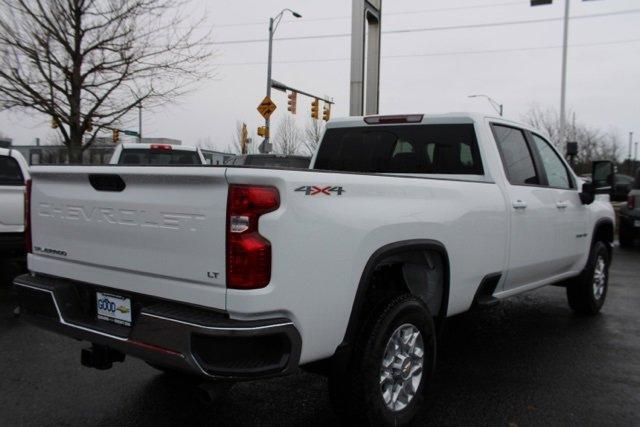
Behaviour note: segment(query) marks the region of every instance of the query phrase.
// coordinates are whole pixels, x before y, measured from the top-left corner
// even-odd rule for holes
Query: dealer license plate
[[[131,308],[131,299],[112,294],[100,292],[96,292],[97,306],[97,316],[99,319],[108,321],[125,326],[130,326],[132,317]]]

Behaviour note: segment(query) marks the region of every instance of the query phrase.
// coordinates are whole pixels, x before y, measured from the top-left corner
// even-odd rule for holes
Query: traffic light
[[[57,129],[59,126],[58,122],[55,117],[52,117],[51,122],[51,128],[53,129]]]
[[[257,130],[257,134],[262,137],[267,138],[269,137],[269,131],[267,127],[265,126],[259,126]]]
[[[317,120],[319,116],[319,110],[318,112],[319,106],[319,101],[320,100],[316,99],[311,103],[311,116],[312,118]]]
[[[293,91],[288,95],[288,109],[292,114],[296,114],[297,104],[297,92]]]
[[[323,120],[325,121],[329,121],[331,112],[331,104],[325,102],[323,109]]]
[[[120,130],[118,129],[113,129],[112,134],[112,139],[114,143],[118,143],[120,139]]]

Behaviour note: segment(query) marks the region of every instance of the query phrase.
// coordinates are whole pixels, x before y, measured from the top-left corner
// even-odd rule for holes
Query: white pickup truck
[[[128,353],[164,370],[177,370],[214,380],[240,380],[292,373],[300,366],[329,375],[330,394],[342,416],[370,423],[406,424],[416,412],[435,367],[438,331],[444,318],[549,284],[566,285],[569,304],[577,313],[597,314],[606,298],[615,215],[606,195],[614,168],[610,162],[595,162],[593,183],[583,183],[538,130],[500,118],[466,114],[351,117],[330,122],[309,170],[239,167],[33,167],[30,191],[30,225],[34,242],[28,261],[30,273],[16,279],[23,315],[45,327],[94,344],[83,355],[83,364],[105,369]]]
[[[24,229],[24,202],[25,182],[30,178],[28,165],[21,153],[13,149],[0,148],[0,260],[18,257],[24,257],[25,252]]]

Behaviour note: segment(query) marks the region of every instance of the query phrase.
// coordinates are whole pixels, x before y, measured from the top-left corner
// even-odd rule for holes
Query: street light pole
[[[501,117],[503,116],[504,108],[503,104],[500,103],[496,101],[492,98],[486,95],[478,94],[480,95],[470,95],[467,97],[472,98],[477,98],[479,97],[487,99],[487,100],[494,109],[498,112]]]
[[[570,5],[571,0],[565,0],[564,25],[563,42],[562,65],[561,92],[560,119],[560,143],[563,144],[566,138],[565,134],[566,124],[566,96],[567,74],[568,41]]]
[[[268,54],[267,77],[267,84],[266,95],[269,99],[271,95],[272,71],[272,58],[273,46],[274,24],[274,18],[270,18],[269,23],[269,31]],[[266,148],[269,142],[270,136],[270,117],[266,117],[265,122],[266,134],[264,140]]]
[[[289,12],[296,18],[300,18],[303,16],[290,9],[286,8],[279,12],[274,19],[272,16],[269,20],[269,31],[268,52],[267,75],[267,86],[266,95],[269,99],[271,95],[272,79],[272,66],[273,44],[273,37],[278,25],[280,22],[285,12]],[[265,120],[266,135],[264,139],[265,147],[268,147],[270,136],[270,119],[268,116]]]

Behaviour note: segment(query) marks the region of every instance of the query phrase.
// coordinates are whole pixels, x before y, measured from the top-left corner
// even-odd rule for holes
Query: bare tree
[[[539,130],[545,132],[551,143],[561,151],[565,149],[564,145],[560,143],[560,121],[559,116],[555,110],[551,109],[543,109],[537,106],[532,106],[523,118],[524,122]],[[575,135],[575,130],[571,129],[567,129],[567,135]]]
[[[0,10],[0,103],[5,108],[39,112],[50,117],[52,126],[57,129],[69,150],[71,162],[80,162],[83,150],[92,144],[98,132],[117,126],[127,113],[139,105],[151,108],[174,99],[191,89],[196,82],[210,76],[212,71],[209,61],[213,54],[210,33],[199,31],[205,17],[193,20],[191,0],[3,0]]]
[[[217,150],[217,147],[210,136],[205,137],[207,138],[199,138],[196,143],[196,147],[203,149],[210,150]]]
[[[285,155],[292,155],[298,153],[302,142],[302,133],[295,120],[292,115],[285,115],[280,121],[273,139],[274,141],[274,152]]]
[[[566,140],[578,142],[578,154],[575,160],[576,170],[580,172],[588,172],[592,161],[606,159],[618,162],[620,154],[617,134],[613,131],[605,131],[587,126],[575,120],[575,115],[568,113],[568,117],[574,116],[573,120],[567,122],[566,129]],[[544,133],[562,154],[566,152],[566,141],[560,141],[560,124],[559,115],[552,109],[544,110],[534,105],[523,118],[523,121]]]
[[[324,121],[312,119],[310,119],[306,126],[304,130],[304,138],[303,143],[305,148],[311,156],[314,154],[319,144],[324,132],[325,128]]]

